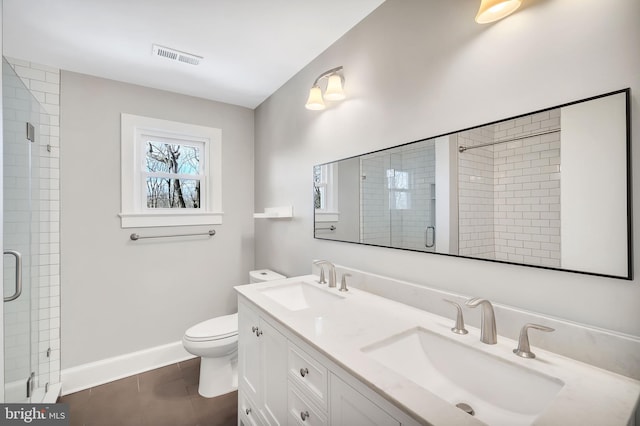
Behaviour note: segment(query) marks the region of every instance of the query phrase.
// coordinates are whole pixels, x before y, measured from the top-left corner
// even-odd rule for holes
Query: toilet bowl
[[[234,314],[218,317],[197,324],[186,331],[182,340],[184,348],[191,354],[201,357],[198,393],[204,397],[213,397],[224,394],[237,389],[237,352],[238,330],[238,313]]]
[[[237,359],[238,325],[238,313],[208,319],[189,328],[185,333],[182,340],[185,350],[194,355],[201,357],[198,393],[204,397],[215,397],[233,391],[237,389]],[[254,283],[282,279],[286,277],[266,269],[250,271],[250,283]]]

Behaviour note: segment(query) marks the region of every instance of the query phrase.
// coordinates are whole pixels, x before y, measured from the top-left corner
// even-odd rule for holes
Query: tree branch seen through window
[[[201,178],[200,148],[195,146],[152,141],[146,141],[146,164],[147,208],[200,208],[201,202]]]

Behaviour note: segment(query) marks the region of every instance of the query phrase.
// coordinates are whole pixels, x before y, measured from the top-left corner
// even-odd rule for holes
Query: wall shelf
[[[275,207],[265,208],[263,213],[254,213],[253,218],[267,218],[271,219],[286,218],[293,218],[293,206],[282,206],[280,207]]]

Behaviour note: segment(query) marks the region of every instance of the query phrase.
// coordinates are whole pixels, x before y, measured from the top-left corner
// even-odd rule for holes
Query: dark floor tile
[[[140,416],[130,417],[125,418],[116,416],[101,418],[94,421],[90,423],[85,423],[85,426],[143,426]]]
[[[168,399],[161,399],[145,397],[141,407],[142,419],[142,424],[146,426],[195,426],[198,422],[193,408],[185,389],[184,396],[178,396]]]
[[[173,364],[168,366],[148,371],[138,375],[139,385],[140,392],[144,393],[148,391],[151,391],[159,384],[171,382],[178,379],[182,379],[182,374],[177,364]]]
[[[90,397],[90,389],[66,395],[59,398],[57,402],[61,403],[65,403],[69,405],[69,416],[70,426],[84,426],[84,413]]]
[[[127,425],[140,425],[142,421],[140,395],[137,393],[124,392],[122,393],[109,393],[96,395],[92,394],[84,411],[84,422],[85,426],[119,425],[123,426]]]
[[[200,357],[183,362],[179,363],[180,371],[181,369],[182,376],[187,386],[187,390],[190,395],[198,395],[199,378],[200,366]]]
[[[179,378],[166,382],[157,382],[153,384],[153,387],[148,387],[143,391],[142,389],[140,395],[143,404],[156,400],[157,401],[168,401],[182,399],[188,399],[189,395],[187,390],[187,386],[183,379],[180,376]]]
[[[198,357],[178,364],[183,378],[187,384],[198,384],[199,380],[200,362],[200,358]]]
[[[199,383],[198,382],[191,384],[189,384],[185,382],[187,387],[187,391],[190,396],[200,396],[198,391],[199,385]]]
[[[238,398],[237,391],[213,398],[206,398],[199,396],[192,396],[191,401],[194,408],[200,426],[229,426],[237,424],[237,402]]]
[[[215,398],[203,398],[197,394],[200,359],[195,358],[190,360],[119,380],[84,391],[62,397],[59,402],[69,403],[71,426],[194,426],[229,426],[237,424],[237,391]]]
[[[92,388],[83,415],[83,419],[85,426],[101,426],[109,424],[122,426],[137,425],[141,425],[140,404],[140,395],[138,391],[138,383],[137,376],[132,376]]]
[[[113,394],[120,394],[125,393],[129,394],[138,392],[138,381],[137,376],[132,376],[121,379],[105,384],[91,388],[91,397],[98,396],[103,396]]]
[[[182,370],[191,366],[198,366],[200,365],[201,357],[195,357],[184,361],[179,362],[178,365],[181,370]]]

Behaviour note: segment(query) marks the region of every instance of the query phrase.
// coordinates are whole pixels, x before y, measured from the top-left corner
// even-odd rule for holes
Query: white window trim
[[[221,129],[164,120],[122,113],[121,118],[121,210],[121,228],[202,225],[222,225],[222,213]],[[140,180],[143,167],[144,157],[138,141],[139,137],[149,133],[153,135],[190,141],[203,142],[205,146],[203,171],[206,176],[204,186],[206,193],[204,199],[205,203],[198,209],[163,209],[151,210],[146,208]]]
[[[335,222],[339,221],[338,194],[338,182],[339,180],[337,164],[334,163],[317,166],[325,169],[325,181],[315,186],[324,186],[326,198],[325,203],[326,209],[315,209],[315,218],[316,222]]]

